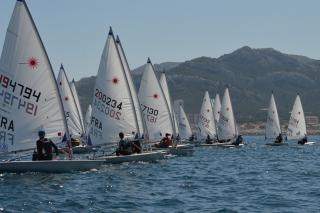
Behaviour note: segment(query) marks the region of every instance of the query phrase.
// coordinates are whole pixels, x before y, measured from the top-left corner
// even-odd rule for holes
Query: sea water
[[[193,156],[181,157],[173,157],[154,163],[127,163],[116,165],[106,165],[95,171],[79,172],[60,174],[43,174],[39,173],[9,174],[0,174],[0,212],[125,212],[320,212],[320,136],[309,137],[310,141],[317,142],[312,145],[299,146],[293,143],[286,146],[265,146],[263,137],[244,137],[247,145],[239,148],[196,147]]]

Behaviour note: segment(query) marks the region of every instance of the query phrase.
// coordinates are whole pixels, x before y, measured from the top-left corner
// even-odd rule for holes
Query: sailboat
[[[165,96],[162,88],[155,74],[153,66],[150,59],[149,57],[144,67],[144,70],[141,81],[138,96],[140,102],[142,114],[146,124],[146,129],[148,133],[150,145],[160,141],[165,134],[175,135],[175,129],[172,117],[170,110],[169,105]],[[184,144],[179,144],[165,149],[168,153],[176,155],[189,155],[193,151],[190,147],[190,145]]]
[[[215,142],[216,136],[216,128],[214,119],[213,108],[211,104],[211,100],[208,91],[206,91],[204,96],[199,116],[198,122],[199,134],[198,138],[199,138],[203,141],[205,141],[208,137]]]
[[[9,156],[13,153],[26,153],[25,158],[31,158],[32,152],[35,148],[39,130],[45,131],[47,137],[56,143],[60,143],[64,135],[69,135],[60,94],[49,59],[34,22],[24,0],[17,0],[8,28],[0,61],[0,68],[1,94],[2,99],[0,109],[1,120],[5,121],[5,125],[1,125],[0,130],[2,135],[6,135],[1,139],[0,148],[0,153]],[[76,170],[84,170],[96,168],[104,162],[100,160],[66,160],[38,161],[22,160],[18,158],[5,161],[0,163],[0,172],[62,172]]]
[[[280,139],[279,136],[282,138],[281,133],[281,129],[278,114],[276,105],[273,93],[272,93],[268,110],[267,120],[266,125],[265,140],[267,141],[267,145],[280,145],[285,144],[281,142],[283,141],[277,141]]]
[[[160,141],[165,134],[168,133],[171,135],[174,133],[174,126],[173,121],[171,118],[171,113],[162,89],[155,75],[153,66],[150,59],[148,58],[147,64],[145,64],[143,73],[138,94],[139,102],[140,100],[142,114],[145,121],[147,130],[149,134],[149,139],[152,143]]]
[[[234,116],[228,87],[227,87],[224,94],[222,101],[221,107],[220,116],[218,123],[218,129],[217,133],[219,142],[222,146],[234,146],[235,143],[238,137],[238,132],[237,127]]]
[[[132,100],[135,99],[135,90],[131,89],[128,82],[130,81],[124,67],[124,61],[122,61],[111,27],[110,28],[108,36],[102,55],[99,68],[95,84],[92,104],[91,123],[89,135],[90,143],[94,146],[105,146],[110,153],[114,150],[114,154],[119,141],[119,134],[121,131],[124,135],[126,140],[134,140],[140,131],[139,121],[138,117],[139,115],[136,111],[135,103],[140,103]],[[114,156],[112,155],[100,157],[99,159],[104,159],[109,163],[115,163],[140,160],[151,161],[162,158],[163,154],[160,152],[146,152],[144,153],[134,154],[126,156]]]
[[[306,141],[303,143],[301,143],[304,138],[307,138],[306,125],[304,113],[299,94],[297,94],[291,113],[286,136],[287,140],[292,140],[296,141],[300,144],[305,144]],[[310,144],[314,142],[309,142]]]
[[[68,79],[64,69],[63,65],[61,65],[57,80],[58,85],[63,105],[65,116],[67,121],[67,125],[69,132],[70,136],[73,140],[77,140],[79,143],[78,145],[80,145],[80,138],[84,133],[84,129],[83,124],[82,117],[80,117],[78,106],[76,100],[77,95],[72,92],[71,86]],[[74,143],[73,146],[76,146]]]
[[[74,98],[78,114],[80,122],[81,122],[82,135],[86,133],[85,132],[84,120],[81,107],[79,99],[79,96],[76,88],[74,79],[73,78],[70,84],[70,87]]]
[[[192,136],[192,132],[188,119],[182,106],[181,104],[179,107],[179,114],[178,118],[179,122],[178,121],[179,133],[182,141],[188,141]]]
[[[215,122],[217,124],[219,120],[220,117],[221,103],[219,94],[216,94],[214,101],[213,110]]]
[[[173,129],[174,130],[173,135],[175,138],[179,133],[179,131],[176,116],[173,107],[169,90],[166,77],[165,72],[162,72],[159,82],[165,98],[170,112],[173,125],[174,126]]]

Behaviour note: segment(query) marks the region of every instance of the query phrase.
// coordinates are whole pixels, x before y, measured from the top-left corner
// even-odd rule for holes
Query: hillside
[[[200,109],[204,91],[207,89],[213,98],[218,91],[222,97],[225,86],[229,85],[233,105],[237,120],[241,122],[258,121],[265,120],[266,114],[265,109],[268,105],[271,91],[273,90],[275,95],[281,120],[288,120],[289,114],[297,92],[301,94],[302,101],[306,115],[320,115],[320,61],[301,56],[285,54],[271,48],[255,49],[245,46],[229,54],[226,54],[218,58],[202,57],[197,58],[181,63],[175,63],[171,66],[164,68],[159,68],[160,72],[164,69],[167,71],[168,82],[172,95],[173,99],[183,99],[185,102],[185,108],[188,113],[197,113]],[[93,93],[94,77],[81,79],[76,84],[80,97],[83,110],[87,109],[87,105],[91,102],[90,97]],[[135,83],[138,87],[141,76],[141,67],[133,71],[133,75]],[[155,65],[156,69],[159,67]]]

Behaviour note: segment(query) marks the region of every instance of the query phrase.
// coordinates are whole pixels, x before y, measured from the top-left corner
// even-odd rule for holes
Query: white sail
[[[268,111],[266,127],[266,139],[276,139],[276,138],[281,132],[279,119],[276,105],[275,100],[273,95],[272,93],[271,97]]]
[[[120,55],[120,57],[124,67],[125,73],[129,87],[131,94],[132,99],[135,110],[135,112],[138,128],[138,132],[141,137],[144,133],[144,128],[141,111],[140,106],[135,86],[132,79],[130,68],[125,55],[122,45],[118,36],[117,37],[116,42]]]
[[[170,111],[171,117],[174,127],[174,133],[172,134],[176,135],[179,134],[178,125],[177,126],[177,121],[175,113],[173,109],[173,107],[169,90],[166,78],[165,72],[163,72],[160,77],[160,78],[159,82],[165,97],[168,107]]]
[[[179,117],[178,115],[179,121],[179,125],[178,123],[179,129],[179,134],[181,139],[189,139],[191,137],[192,133],[190,125],[187,117],[182,106],[180,104],[179,109]]]
[[[106,42],[101,59],[99,69],[95,83],[92,106],[92,113],[90,137],[92,145],[96,145],[117,143],[119,140],[119,133],[123,132],[126,137],[133,137],[132,132],[139,132],[135,115],[135,110],[131,96],[124,68],[117,48],[111,28]]]
[[[213,112],[212,108],[211,101],[208,91],[206,91],[204,97],[198,121],[198,125],[200,133],[200,137],[203,139],[207,137],[208,135],[212,138],[214,138],[216,135],[216,129],[215,125]]]
[[[81,123],[82,133],[84,133],[85,132],[83,116],[81,107],[80,103],[79,98],[75,84],[74,78],[70,84],[70,87],[75,101],[78,113],[79,119]]]
[[[301,139],[307,134],[306,129],[306,125],[305,120],[304,113],[301,102],[299,94],[298,94],[295,100],[295,102],[292,109],[288,127],[287,132],[287,138],[288,140],[295,139]]]
[[[218,139],[221,140],[227,140],[236,138],[238,133],[237,132],[237,128],[235,122],[232,106],[231,102],[228,88],[226,88],[223,98],[221,106],[220,117],[218,123]]]
[[[0,81],[1,87],[0,96],[1,100],[0,113],[1,118],[0,133],[0,152],[17,151],[35,148],[39,130],[45,130],[46,136],[54,141],[61,141],[62,136],[67,133],[66,124],[60,97],[54,74],[48,57],[40,37],[30,13],[24,1],[17,1],[8,27],[0,61]]]
[[[218,122],[220,117],[221,103],[219,94],[216,94],[213,107],[214,113],[215,122],[217,123]]]
[[[170,111],[166,102],[165,97],[159,83],[155,75],[153,67],[149,58],[148,61],[144,68],[145,69],[143,73],[140,85],[138,96],[141,106],[142,113],[146,122],[147,130],[149,134],[149,141],[155,141],[160,140],[166,133],[173,134],[173,126]]]
[[[64,67],[61,65],[57,80],[58,85],[63,105],[65,116],[66,118],[70,136],[75,137],[79,137],[83,134],[83,130],[81,122],[76,104],[75,99],[71,90],[68,79],[65,72]]]
[[[85,123],[84,121],[86,135],[88,135],[90,130],[91,119],[92,109],[91,105],[89,103],[89,105],[86,112],[85,117]]]

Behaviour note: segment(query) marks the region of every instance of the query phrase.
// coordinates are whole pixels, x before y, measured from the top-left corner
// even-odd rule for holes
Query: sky
[[[169,61],[176,62],[181,62],[202,56],[217,57],[231,52],[245,45],[255,48],[271,47],[286,53],[303,55],[316,59],[320,59],[320,9],[320,0],[266,0],[164,0],[158,1],[150,0],[26,0],[52,64],[56,75],[62,62],[69,78],[77,80],[81,78],[96,75],[98,70],[100,59],[110,26],[112,26],[114,33],[119,35],[130,66],[132,69],[144,64],[149,56],[154,64]],[[0,0],[0,47],[2,49],[7,28],[16,0]]]

